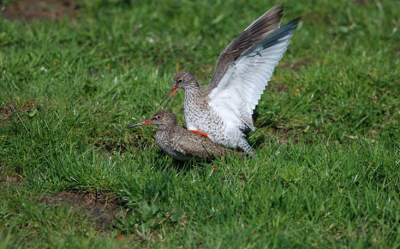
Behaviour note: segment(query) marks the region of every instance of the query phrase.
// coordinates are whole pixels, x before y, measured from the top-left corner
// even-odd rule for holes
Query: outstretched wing
[[[274,70],[286,49],[289,44],[289,40],[292,36],[298,22],[299,18],[282,27],[272,32],[252,47],[245,51],[238,59],[231,63],[228,69],[216,87],[209,94],[210,99],[209,102],[210,106],[223,117],[234,122],[242,122],[251,129],[254,130],[252,118],[253,111],[258,103],[259,100],[272,75]],[[231,120],[235,116],[239,121]]]
[[[227,70],[230,64],[235,60],[246,50],[261,40],[267,35],[273,31],[279,28],[284,9],[284,6],[278,9],[280,2],[260,17],[255,21],[248,27],[236,38],[221,52],[217,61],[213,76],[211,81],[207,89],[210,91],[215,88]]]

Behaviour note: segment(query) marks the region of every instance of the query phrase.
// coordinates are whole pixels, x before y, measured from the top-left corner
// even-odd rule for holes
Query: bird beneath
[[[158,126],[155,139],[158,146],[167,154],[177,160],[182,161],[189,161],[193,159],[197,161],[208,160],[214,159],[235,153],[235,151],[225,148],[211,141],[210,139],[198,134],[189,131],[180,126],[177,125],[177,119],[174,114],[166,110],[162,110],[153,114],[150,119],[144,121],[127,127],[128,128],[132,128],[144,125],[150,125],[150,124]],[[238,151],[237,154],[242,155]]]
[[[185,93],[184,104],[184,112],[187,129],[193,132],[208,137],[214,142],[229,148],[240,148],[255,159],[258,159],[246,139],[246,132],[255,130],[252,118],[253,112],[278,63],[287,47],[300,18],[294,20],[280,28],[284,7],[278,4],[261,16],[248,27],[223,50],[220,54],[210,83],[206,89],[202,88],[194,76],[189,71],[180,71],[173,77],[173,87],[161,103],[168,99],[167,104],[179,89],[183,89]]]

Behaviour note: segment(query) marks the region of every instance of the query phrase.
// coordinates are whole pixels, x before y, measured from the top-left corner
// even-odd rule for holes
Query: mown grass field
[[[283,24],[301,15],[302,20],[254,114],[257,130],[248,137],[260,161],[236,157],[220,159],[210,163],[178,164],[159,150],[154,141],[155,127],[143,127],[127,131],[126,126],[148,118],[160,108],[159,104],[172,85],[172,75],[182,68],[193,72],[203,85],[208,84],[218,55],[225,46],[254,20],[277,3],[272,1],[245,0],[207,1],[95,1],[79,1],[75,18],[65,16],[57,19],[9,20],[0,16],[0,248],[129,248],[133,247],[160,248],[400,248],[400,123],[400,13],[397,1],[359,1],[355,0],[285,1],[286,9]],[[179,123],[184,125],[183,108],[183,92],[179,91],[167,108],[178,115]],[[63,198],[71,193],[85,197],[85,202],[78,199]],[[96,204],[102,211],[93,210]]]

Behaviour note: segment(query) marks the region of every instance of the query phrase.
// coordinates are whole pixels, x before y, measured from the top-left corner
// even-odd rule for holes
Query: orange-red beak
[[[169,102],[175,94],[179,89],[179,87],[177,86],[176,86],[172,87],[172,88],[167,95],[163,100],[160,105],[162,105],[167,98],[169,97],[168,101],[166,102],[165,106],[167,106]]]
[[[139,126],[152,124],[150,123],[154,122],[150,119],[149,119],[147,120],[146,120],[142,122],[126,127],[129,128],[133,128]]]

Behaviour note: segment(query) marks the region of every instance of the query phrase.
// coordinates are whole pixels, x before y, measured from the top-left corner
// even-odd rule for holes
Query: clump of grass
[[[193,72],[203,85],[207,85],[219,52],[251,22],[275,4],[257,1],[194,2],[186,1],[181,2],[85,1],[79,3],[80,10],[75,19],[37,20],[31,22],[0,20],[0,113],[0,184],[3,193],[0,197],[0,245],[4,247],[181,247],[395,247],[399,247],[398,215],[400,119],[399,64],[400,42],[396,1],[379,3],[356,1],[320,1],[311,5],[305,1],[290,1],[286,3],[284,23],[298,16],[304,16],[290,45],[257,107],[254,117],[257,130],[248,136],[261,162],[235,157],[217,160],[210,164],[198,163],[178,164],[161,152],[154,142],[154,128],[127,130],[126,126],[148,118],[151,114],[160,109],[159,103],[171,87],[173,74],[182,68]],[[58,207],[39,202],[42,195],[76,192],[112,193],[121,209],[121,215],[110,229],[100,229],[85,212],[74,211],[67,205]],[[182,109],[183,93],[178,93],[168,108],[176,114],[180,124],[185,124]]]

